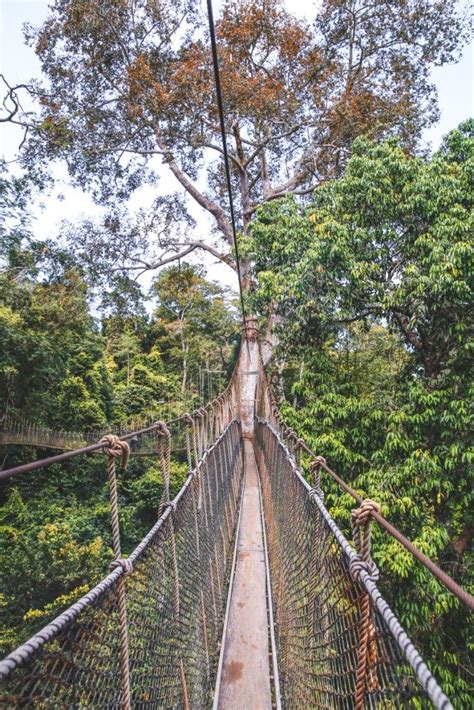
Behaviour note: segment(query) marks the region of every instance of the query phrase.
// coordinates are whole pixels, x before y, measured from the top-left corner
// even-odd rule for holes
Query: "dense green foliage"
[[[2,260],[0,275],[0,416],[3,423],[22,418],[58,430],[108,430],[137,418],[156,419],[192,409],[222,390],[232,363],[238,330],[232,295],[206,279],[201,269],[184,264],[162,271],[151,288],[152,313],[148,316],[140,289],[124,276],[97,306],[102,315],[100,320],[91,315],[92,293],[88,280],[71,255],[60,250],[53,244],[34,242],[25,214],[27,196],[21,183],[4,177],[0,182],[0,199],[3,207],[0,234]],[[84,457],[5,482],[0,489],[0,578],[2,623],[0,645],[2,655],[37,630],[104,575],[112,558],[107,478],[103,457]],[[122,541],[127,554],[154,523],[162,488],[162,477],[157,460],[133,459],[119,478]],[[52,453],[20,447],[6,447],[2,453],[3,468]],[[185,479],[187,465],[177,457],[173,462],[171,488],[175,494]]]
[[[456,60],[469,35],[469,22],[458,3],[435,0],[326,0],[316,3],[311,24],[296,17],[281,0],[225,0],[215,15],[235,211],[242,233],[242,275],[251,306],[280,340],[271,367],[285,419],[359,491],[379,501],[388,518],[465,587],[472,585],[472,400],[472,341],[474,121],[452,132],[432,159],[414,158],[424,129],[434,123],[439,112],[430,69]],[[202,8],[188,0],[56,0],[41,28],[25,27],[25,35],[41,64],[43,79],[6,88],[1,118],[26,127],[18,157],[35,189],[47,186],[52,162],[60,159],[72,183],[91,193],[104,209],[101,220],[63,226],[62,242],[37,240],[29,216],[29,189],[25,181],[0,173],[0,429],[19,419],[56,430],[105,431],[144,420],[173,417],[210,399],[223,387],[232,366],[238,338],[236,311],[232,296],[182,259],[202,250],[235,269],[236,264],[216,108],[214,72]],[[104,575],[112,558],[107,484],[103,459],[90,456],[10,481],[0,486],[0,607],[3,617],[0,652],[12,649]],[[381,569],[381,587],[458,708],[469,707],[469,627],[464,609],[407,552],[378,530],[373,554]],[[156,461],[135,458],[118,478],[124,553],[128,553],[154,521],[163,481]],[[352,500],[326,479],[326,502],[348,536]],[[3,469],[52,452],[11,446],[0,451]],[[160,184],[150,205],[133,213],[127,200],[139,187]],[[210,219],[211,234],[197,236],[189,206],[199,206]],[[172,492],[183,482],[187,466],[178,456],[172,462]],[[155,276],[147,296],[134,277],[147,271]]]
[[[304,209],[291,198],[262,207],[252,229],[253,241],[245,244],[254,259],[257,283],[253,296],[255,305],[275,322],[280,338],[280,355],[274,372],[288,422],[357,489],[381,503],[383,512],[419,547],[466,587],[472,586],[472,465],[474,458],[472,435],[472,334],[474,122],[470,121],[451,133],[430,161],[408,156],[394,141],[378,145],[359,138],[343,178],[320,187]],[[381,585],[414,639],[430,660],[449,695],[462,707],[469,706],[469,626],[464,609],[402,547],[380,533],[375,537],[374,556],[382,570]],[[330,510],[346,529],[353,501],[326,481]]]
[[[253,307],[276,331],[280,343],[270,368],[287,421],[359,491],[379,501],[388,518],[467,589],[472,585],[472,408],[472,330],[474,122],[467,122],[447,136],[440,150],[430,160],[410,156],[394,141],[378,144],[358,138],[343,178],[323,184],[304,207],[291,197],[262,206],[241,246],[254,267]],[[98,301],[91,276],[70,251],[34,239],[27,217],[27,195],[21,180],[0,179],[2,263],[0,277],[0,388],[3,417],[25,417],[52,428],[105,429],[145,416],[154,418],[186,410],[215,395],[229,373],[237,335],[235,308],[228,294],[190,264],[180,263],[161,271],[150,288],[149,308],[138,284],[121,271]],[[111,555],[108,493],[102,459],[77,460],[3,485],[0,524],[3,563],[0,602],[3,613],[2,651],[12,648],[83,592],[106,571]],[[381,588],[458,708],[469,706],[469,652],[473,645],[465,609],[399,545],[380,531],[374,532],[374,557],[381,570]],[[129,552],[154,521],[162,484],[157,462],[137,458],[120,477],[119,485],[124,551]],[[327,505],[349,537],[352,500],[328,480],[324,481]],[[4,466],[31,459],[31,450],[15,448],[2,452]],[[179,457],[173,463],[173,492],[180,487],[187,468]]]

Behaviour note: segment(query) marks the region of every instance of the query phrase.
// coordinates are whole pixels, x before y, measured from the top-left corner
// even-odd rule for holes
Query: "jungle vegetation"
[[[280,342],[273,366],[273,376],[287,421],[316,451],[322,453],[361,494],[376,498],[388,518],[418,546],[468,589],[473,584],[473,425],[474,223],[474,120],[469,120],[450,133],[430,160],[412,157],[394,140],[379,144],[359,137],[343,176],[318,188],[304,208],[291,197],[262,207],[251,227],[252,237],[246,243],[255,267],[255,283],[251,298],[255,309],[272,317]],[[469,705],[471,632],[467,611],[397,543],[380,532],[375,539],[374,558],[381,568],[381,586],[426,657],[434,660],[437,673],[461,707]],[[355,503],[328,480],[324,481],[331,512],[350,535],[349,514]]]
[[[0,180],[0,199],[4,208],[0,231],[1,250],[0,297],[0,391],[2,422],[27,420],[55,430],[106,431],[141,420],[167,419],[202,405],[222,391],[232,368],[239,332],[239,323],[234,294],[206,278],[203,269],[184,262],[161,271],[146,294],[123,274],[99,301],[74,256],[51,243],[35,241],[24,208],[24,184],[4,175]],[[106,573],[111,556],[108,486],[103,459],[81,457],[4,483],[0,493],[1,606],[2,616],[1,645],[2,655],[37,630]],[[132,459],[120,483],[123,547],[130,552],[155,521],[162,488],[161,473],[157,459]],[[2,469],[50,455],[52,451],[22,447],[5,447],[1,454]],[[186,477],[186,462],[173,462],[172,490],[175,494]]]
[[[422,134],[438,117],[436,91],[429,78],[432,67],[456,60],[470,33],[458,3],[433,0],[322,0],[313,23],[296,18],[281,0],[225,1],[216,21],[247,306],[261,318],[261,332],[269,339],[270,371],[287,421],[357,489],[380,502],[387,517],[466,588],[472,587],[472,427],[473,121],[452,131],[432,157],[423,146]],[[223,385],[235,359],[240,329],[234,294],[209,279],[194,257],[205,253],[235,269],[213,85],[212,64],[202,15],[195,0],[57,0],[41,28],[27,27],[25,36],[41,61],[42,79],[7,88],[2,119],[20,125],[25,131],[19,156],[20,171],[3,166],[0,175],[0,421],[19,416],[52,428],[106,430],[144,415],[156,418],[194,408]],[[2,649],[5,653],[45,623],[103,575],[112,559],[104,462],[79,460],[3,484],[0,490]],[[469,627],[463,608],[392,540],[377,533],[373,546],[386,596],[459,709],[470,705]],[[52,184],[51,165],[66,164],[71,183],[91,193],[102,209],[101,217],[63,225],[59,236],[39,240],[30,208]],[[156,462],[133,459],[120,483],[124,551],[128,552],[154,521],[162,482]],[[352,501],[325,480],[327,505],[346,533]],[[47,453],[18,447],[1,451],[3,468]],[[158,187],[151,204],[129,210],[128,197],[144,186]],[[173,491],[178,489],[187,467],[174,462]],[[208,228],[195,224],[196,206],[208,217]]]

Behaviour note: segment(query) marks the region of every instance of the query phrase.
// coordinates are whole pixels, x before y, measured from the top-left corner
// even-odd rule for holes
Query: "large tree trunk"
[[[256,318],[247,316],[242,341],[238,365],[239,397],[238,407],[242,426],[243,437],[252,438],[254,431],[256,398],[258,381],[261,374],[261,367]]]
[[[263,361],[263,365],[266,366],[272,361],[274,354],[279,342],[278,337],[275,332],[275,327],[278,322],[278,318],[274,313],[270,313],[267,319],[265,331],[260,338],[262,359]]]

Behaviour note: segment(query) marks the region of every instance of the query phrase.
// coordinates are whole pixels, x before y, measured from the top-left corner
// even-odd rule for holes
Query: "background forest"
[[[0,181],[0,199],[3,207],[0,234],[2,258],[0,280],[0,385],[3,427],[24,419],[57,431],[97,431],[97,437],[122,425],[133,427],[135,421],[167,419],[202,405],[223,390],[234,362],[239,331],[238,313],[234,305],[235,294],[206,279],[202,268],[183,263],[161,271],[146,296],[124,274],[117,279],[116,288],[95,301],[90,281],[74,259],[74,255],[49,243],[35,241],[28,221],[23,184],[5,176]],[[12,649],[102,577],[111,559],[109,496],[102,458],[86,457],[8,481],[2,487],[0,508],[2,655]],[[155,521],[163,483],[157,460],[133,459],[120,483],[123,541],[128,553]],[[51,451],[24,447],[2,447],[2,468],[51,455]],[[187,465],[174,463],[171,489],[176,493],[187,475]]]
[[[474,120],[455,128],[431,157],[422,142],[423,131],[437,120],[436,92],[429,79],[431,67],[456,60],[470,33],[457,2],[323,0],[312,23],[297,19],[280,0],[224,2],[217,23],[246,307],[258,315],[268,369],[286,421],[356,489],[380,502],[387,518],[468,590],[473,587],[472,422]],[[141,419],[167,418],[200,405],[222,389],[235,362],[241,322],[235,294],[210,279],[198,260],[213,258],[235,269],[208,43],[197,3],[60,0],[41,28],[26,28],[26,37],[42,63],[43,80],[6,87],[5,116],[24,130],[18,170],[3,166],[0,176],[0,422],[26,420],[57,430],[105,431]],[[80,459],[4,483],[0,490],[2,653],[11,650],[102,577],[111,559],[108,498],[103,461]],[[465,610],[405,550],[378,530],[373,545],[382,590],[458,709],[471,706],[473,636]],[[134,458],[119,483],[124,550],[127,554],[155,521],[162,481],[155,461]],[[38,239],[32,208],[52,184],[58,160],[67,167],[70,183],[93,194],[100,215],[64,224],[58,237]],[[348,537],[351,500],[325,480],[326,504]],[[7,446],[0,453],[3,468],[47,455],[47,451]],[[151,204],[136,211],[129,207],[130,195],[144,187],[157,191]],[[175,492],[186,476],[186,464],[174,461],[172,483]],[[20,99],[23,91],[36,108],[26,110]],[[197,207],[209,221],[195,219]]]
[[[450,133],[431,160],[413,159],[394,141],[378,145],[359,138],[343,177],[317,189],[311,202],[303,208],[290,198],[260,210],[247,243],[255,263],[256,283],[252,296],[254,307],[271,315],[281,342],[272,368],[274,384],[279,391],[285,419],[314,450],[323,454],[361,494],[377,498],[386,517],[466,588],[473,588],[473,475],[474,452],[472,432],[474,391],[472,374],[474,255],[473,225],[474,121],[469,121]],[[377,531],[374,558],[382,570],[381,585],[415,641],[433,661],[439,676],[463,708],[469,704],[472,633],[468,612],[397,543]],[[330,509],[349,537],[353,500],[328,479],[324,482]]]

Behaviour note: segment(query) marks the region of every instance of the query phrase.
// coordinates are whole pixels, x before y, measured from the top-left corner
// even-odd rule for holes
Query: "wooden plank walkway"
[[[266,587],[266,572],[264,539],[260,511],[260,493],[256,463],[252,442],[246,439],[244,445],[246,474],[243,493],[239,532],[237,542],[235,571],[228,609],[228,615],[222,653],[220,681],[216,690],[217,696],[214,706],[220,710],[271,710],[272,704]]]

